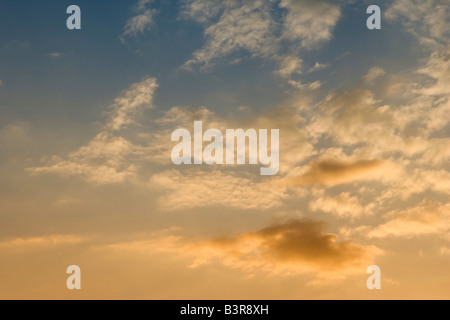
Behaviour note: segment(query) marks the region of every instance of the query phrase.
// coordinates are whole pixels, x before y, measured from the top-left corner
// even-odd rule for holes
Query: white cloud
[[[357,197],[351,196],[349,192],[343,192],[335,197],[330,197],[326,196],[322,193],[319,194],[317,198],[309,202],[309,208],[314,211],[322,211],[336,215],[341,218],[354,218],[359,217],[365,214],[371,214],[373,209],[373,204],[366,207],[361,205]]]
[[[266,0],[236,0],[224,1],[220,5],[211,1],[199,0],[186,1],[182,11],[182,17],[192,19],[203,24],[206,41],[205,45],[194,53],[191,59],[184,64],[183,68],[190,70],[199,65],[202,70],[208,70],[220,60],[238,53],[242,50],[254,57],[278,61],[282,64],[279,73],[286,78],[298,69],[292,63],[301,61],[294,52],[289,55],[293,58],[290,62],[281,57],[282,46],[280,40],[290,41],[290,48],[295,51],[301,47],[311,49],[331,39],[331,32],[340,17],[340,8],[328,1],[316,1],[304,0],[300,1],[284,0],[279,3],[280,7],[288,11],[282,18],[281,24],[274,16],[272,10],[273,2]]]
[[[399,19],[400,19],[407,29],[407,30],[413,34],[425,45],[435,48],[449,43],[450,27],[450,7],[439,0],[396,0],[388,9],[385,14],[386,19],[393,21]]]
[[[301,46],[308,48],[312,48],[322,43],[331,39],[332,35],[332,31],[341,15],[340,8],[331,1],[325,0],[281,0],[280,6],[287,9],[288,12],[284,22],[283,37],[289,40],[296,41],[301,41]]]
[[[210,22],[210,20],[218,15],[221,10],[221,6],[219,1],[204,0],[185,0],[181,10],[181,15],[185,18],[189,18],[194,20],[200,23],[205,23]]]
[[[134,178],[136,166],[130,162],[127,157],[136,152],[136,147],[126,140],[120,137],[115,137],[105,132],[99,134],[85,146],[81,147],[76,151],[69,154],[66,159],[58,157],[54,157],[47,166],[31,168],[27,170],[33,174],[41,174],[50,173],[57,174],[64,177],[79,176],[88,181],[99,185],[104,184],[119,183]]]
[[[386,72],[382,68],[378,67],[372,67],[368,72],[362,79],[365,83],[371,84],[378,78],[384,76]]]
[[[310,69],[309,69],[308,73],[310,73],[321,70],[325,69],[329,67],[329,64],[324,64],[317,62],[316,62],[314,66]]]
[[[131,35],[135,36],[149,30],[151,25],[153,21],[153,11],[151,10],[147,10],[143,12],[143,13],[131,18],[131,19],[127,21],[123,35]]]
[[[315,90],[319,89],[322,85],[321,81],[319,80],[317,80],[313,82],[308,84],[308,88],[311,90]]]
[[[204,32],[206,39],[206,43],[204,47],[194,53],[192,58],[182,67],[189,70],[196,65],[200,65],[203,70],[209,70],[216,61],[241,50],[247,51],[251,56],[266,57],[272,56],[277,50],[277,41],[273,33],[275,25],[266,2],[261,0],[253,0],[249,1],[227,1],[223,3],[223,13],[216,23],[208,24]],[[194,1],[190,6],[198,4]]]
[[[137,7],[138,14],[128,20],[124,28],[124,33],[123,31],[122,37],[129,36],[136,36],[150,30],[153,23],[153,17],[156,12],[155,10],[147,8],[147,4],[151,3],[153,0],[139,0]]]
[[[422,74],[434,79],[434,83],[429,86],[425,85],[419,92],[426,95],[433,95],[450,94],[450,50],[445,50],[447,51],[442,51],[433,53],[426,61],[425,66],[419,69],[416,73]]]
[[[140,82],[134,84],[127,90],[117,98],[115,99],[115,103],[110,107],[111,111],[111,115],[107,127],[112,130],[119,130],[134,122],[134,116],[143,109],[148,108],[153,108],[153,99],[155,91],[158,86],[158,84],[155,78],[148,77]]]
[[[353,88],[331,92],[321,101],[312,105],[306,96],[298,96],[290,103],[275,107],[259,116],[244,120],[233,116],[223,117],[204,107],[174,107],[152,119],[152,125],[144,132],[122,131],[135,124],[143,109],[153,109],[153,98],[158,85],[156,79],[148,78],[132,85],[115,99],[101,132],[87,144],[63,158],[54,158],[45,167],[29,169],[34,173],[56,173],[63,176],[77,175],[92,183],[102,184],[132,181],[155,186],[161,207],[169,210],[210,206],[220,206],[245,209],[280,207],[288,197],[303,197],[311,185],[322,185],[325,190],[338,186],[342,189],[339,195],[310,198],[305,200],[313,211],[320,210],[342,217],[354,218],[366,214],[382,212],[394,199],[404,201],[415,195],[432,192],[439,198],[449,190],[447,138],[430,138],[430,134],[446,127],[449,117],[445,116],[450,104],[445,94],[431,95],[424,91],[437,85],[441,93],[446,87],[439,82],[446,77],[436,66],[443,56],[435,56],[436,61],[425,60],[417,77],[425,75],[429,78],[423,85],[416,84],[402,96],[402,102],[395,106],[386,105],[381,96],[363,86],[365,80],[371,80],[384,73],[380,68],[374,68]],[[278,128],[282,134],[280,141],[280,171],[273,184],[256,179],[244,168],[235,176],[234,167],[206,168],[190,168],[186,171],[170,166],[170,152],[173,144],[167,142],[171,132],[177,128],[192,128],[194,120],[202,121],[210,128]],[[350,188],[356,184],[375,187],[378,193],[371,204],[360,200]],[[288,55],[284,62],[284,74],[287,78],[301,69],[301,59]],[[212,191],[216,189],[226,195],[218,199]],[[207,188],[198,187],[207,182]],[[147,175],[137,174],[146,170]]]
[[[315,114],[307,125],[307,131],[312,138],[317,139],[322,136],[328,137],[339,145],[354,145],[358,143],[379,144],[383,142],[387,145],[392,145],[393,136],[395,139],[393,117],[389,108],[380,104],[375,98],[371,91],[355,88],[340,92],[331,92],[317,107],[320,111]],[[371,157],[376,157],[376,155],[371,155]]]
[[[301,73],[301,69],[303,61],[300,59],[296,57],[292,56],[285,56],[280,59],[280,69],[277,73],[282,77],[285,78],[290,78],[292,74],[296,73],[299,74]]]
[[[235,175],[233,172],[225,173],[221,171],[205,171],[193,169],[186,173],[182,173],[177,170],[171,170],[160,173],[153,176],[150,181],[150,185],[157,191],[165,190],[159,199],[159,204],[162,209],[170,210],[203,207],[213,207],[218,206],[245,209],[268,209],[281,205],[283,199],[287,198],[286,188],[282,188],[270,180],[261,182],[257,182],[248,177]]]
[[[0,242],[0,249],[5,250],[26,250],[28,249],[35,250],[39,248],[46,248],[60,246],[78,244],[86,241],[87,239],[83,237],[75,235],[48,235],[50,236],[34,237],[20,238],[16,238],[6,241]]]
[[[426,144],[426,150],[423,155],[419,161],[423,165],[430,164],[436,167],[444,165],[450,161],[450,148],[448,147],[450,144],[450,138],[443,138],[441,139],[430,139]]]
[[[135,115],[144,108],[152,108],[153,96],[158,85],[155,78],[147,77],[141,81],[132,85],[118,97],[110,108],[109,117],[102,131],[95,136],[88,144],[69,154],[66,158],[54,157],[51,160],[46,166],[29,168],[28,171],[32,174],[40,174],[51,173],[66,177],[71,176],[79,176],[91,183],[100,185],[104,184],[119,183],[132,180],[135,178],[137,168],[136,159],[141,158],[145,148],[135,144],[120,135],[120,131],[130,125],[135,123]]]

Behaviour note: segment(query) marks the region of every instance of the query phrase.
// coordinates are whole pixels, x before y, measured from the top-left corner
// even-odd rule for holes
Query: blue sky
[[[7,62],[0,66],[1,78],[4,84],[1,107],[9,117],[39,117],[56,119],[67,116],[74,120],[83,122],[98,116],[103,102],[109,100],[123,88],[149,74],[157,78],[162,85],[155,100],[160,107],[167,108],[176,105],[206,105],[214,109],[237,107],[222,95],[224,91],[236,96],[240,103],[244,102],[256,108],[267,108],[286,92],[285,81],[273,75],[277,63],[258,58],[247,59],[242,63],[234,65],[218,63],[211,72],[185,71],[180,68],[205,41],[201,25],[191,20],[181,18],[179,1],[154,1],[148,5],[157,11],[149,31],[134,37],[126,37],[126,44],[120,40],[126,21],[136,13],[136,6],[124,1],[109,2],[105,1],[78,1],[82,11],[82,30],[70,31],[64,26],[68,15],[64,12],[71,1],[1,2],[0,22],[2,30],[1,41],[0,58]],[[311,68],[318,62],[332,67],[310,74],[302,75],[301,80],[309,82],[322,80],[326,89],[354,82],[374,64],[395,71],[403,69],[422,53],[419,48],[408,45],[414,39],[397,23],[384,23],[385,30],[381,32],[371,31],[364,27],[367,16],[364,2],[343,6],[342,17],[338,22],[331,39],[316,48],[300,50],[306,69]],[[285,15],[284,10],[274,6],[272,15]],[[245,49],[236,54],[247,57],[251,54]],[[50,57],[52,53],[61,54],[56,58]],[[346,54],[341,60],[336,62],[337,58]],[[288,43],[283,50],[290,50]]]

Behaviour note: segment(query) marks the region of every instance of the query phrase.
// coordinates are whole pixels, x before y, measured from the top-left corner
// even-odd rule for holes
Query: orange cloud
[[[273,225],[254,232],[243,233],[233,237],[216,239],[190,246],[201,252],[192,266],[198,266],[210,262],[213,256],[228,267],[240,269],[249,274],[260,272],[277,274],[292,275],[306,273],[313,274],[319,279],[341,279],[351,274],[364,273],[365,269],[372,263],[375,256],[382,254],[381,250],[373,246],[363,246],[350,241],[337,241],[337,236],[323,231],[325,223],[311,220],[293,220],[285,223]]]
[[[168,235],[167,232],[154,235],[151,239],[113,244],[108,247],[118,250],[135,251],[141,253],[162,252],[192,261],[189,266],[193,269],[218,262],[232,269],[238,269],[250,276],[256,274],[292,275],[307,274],[314,275],[316,280],[341,279],[354,274],[364,274],[367,267],[373,263],[375,257],[383,253],[380,249],[374,246],[363,246],[350,240],[338,241],[336,235],[324,232],[325,223],[311,220],[293,220],[285,223],[275,224],[256,231],[245,232],[231,237],[225,237],[199,241],[188,237]]]
[[[352,161],[354,162],[329,159],[327,160],[317,160],[312,162],[308,171],[299,177],[288,180],[288,184],[293,186],[321,184],[331,186],[350,182],[363,179],[369,179],[378,171],[383,168],[384,162],[377,160],[366,160]]]
[[[335,215],[341,218],[354,218],[359,217],[365,214],[371,214],[374,206],[372,203],[366,206],[361,205],[358,198],[354,196],[351,196],[349,192],[344,192],[335,197],[329,197],[322,194],[318,195],[317,199],[313,200],[309,202],[309,208],[314,211],[321,211],[330,213]]]
[[[383,238],[387,237],[410,238],[418,236],[431,235],[439,235],[446,237],[450,229],[450,204],[441,205],[424,202],[414,207],[399,211],[393,211],[389,213],[390,219],[385,223],[365,232],[369,238]]]
[[[276,184],[275,180],[270,180],[259,182],[252,179],[245,175],[240,176],[232,172],[228,173],[217,170],[209,171],[197,170],[193,170],[182,173],[176,170],[168,170],[152,176],[149,184],[152,189],[160,193],[159,204],[162,209],[171,210],[199,207],[219,206],[243,209],[266,209],[281,205],[282,201],[287,197],[286,188],[281,188]]]
[[[42,248],[56,247],[54,246],[79,244],[86,241],[86,238],[80,236],[74,235],[51,235],[47,236],[33,237],[20,238],[16,238],[6,241],[0,242],[0,249],[19,250]]]

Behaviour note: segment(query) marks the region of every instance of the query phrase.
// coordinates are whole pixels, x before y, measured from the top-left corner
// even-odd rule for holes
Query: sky
[[[383,1],[329,0],[244,0],[24,1],[0,1],[0,244],[0,299],[450,299],[450,6],[447,0],[387,0]],[[181,127],[193,132],[194,121],[202,121],[204,129],[279,129],[279,173],[261,177],[258,165],[176,165],[171,161],[172,132]],[[68,30],[66,7],[76,4],[81,8],[81,30]],[[68,290],[66,269],[71,265],[80,266],[82,290]],[[381,268],[381,290],[368,290],[366,269],[373,264]],[[369,30],[366,25],[368,5],[381,7],[381,29]]]

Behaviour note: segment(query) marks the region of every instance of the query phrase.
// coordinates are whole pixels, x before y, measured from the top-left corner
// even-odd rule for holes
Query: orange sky
[[[82,71],[72,77],[99,87],[93,106],[83,99],[79,107],[93,116],[39,115],[39,111],[14,112],[14,106],[19,107],[21,78],[0,74],[0,104],[3,118],[0,124],[0,299],[450,299],[450,146],[450,47],[449,6],[440,1],[394,0],[383,4],[383,29],[369,32],[363,24],[353,40],[347,37],[355,21],[365,21],[366,13],[353,2],[281,0],[275,10],[264,1],[225,1],[215,5],[203,0],[188,0],[172,17],[179,25],[196,23],[195,46],[174,69],[162,71],[152,66],[120,80],[128,84],[114,89],[115,95],[104,95],[100,85]],[[171,160],[171,133],[178,128],[193,130],[194,121],[202,121],[204,128],[280,129],[280,170],[275,176],[260,176],[259,165],[174,165]],[[164,32],[157,25],[169,13],[151,1],[140,1],[131,8],[122,35],[114,35],[117,46],[125,47],[139,64],[150,51],[134,50]],[[82,289],[71,291],[66,288],[66,267],[77,264],[82,270]],[[369,290],[366,286],[368,265],[380,266],[382,290]],[[26,98],[39,104],[65,95],[50,86],[41,95],[25,91]],[[44,55],[46,60],[81,63],[68,51]],[[379,32],[386,46],[373,56],[371,42],[382,41],[370,32]],[[195,91],[188,93],[182,89],[187,78],[194,79]],[[184,104],[171,102],[177,94],[191,101]],[[173,41],[164,50],[176,57]],[[393,47],[408,51],[412,56],[398,55]],[[363,33],[367,41],[358,44]],[[245,83],[233,86],[241,77]],[[51,67],[63,72],[65,66]],[[210,83],[208,91],[201,86]],[[157,57],[165,64],[164,55]]]

